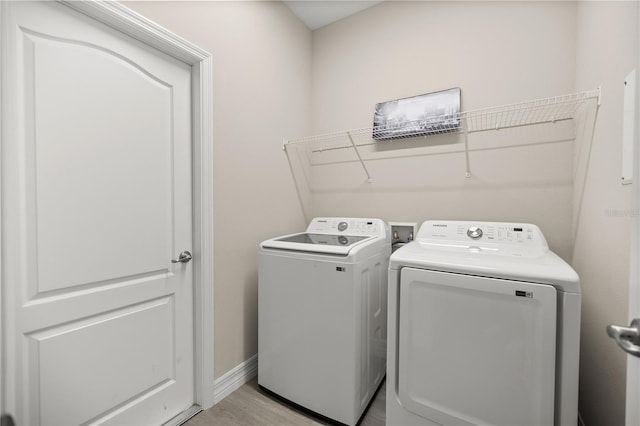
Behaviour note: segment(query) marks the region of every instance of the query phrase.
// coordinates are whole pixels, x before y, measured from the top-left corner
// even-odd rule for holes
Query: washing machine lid
[[[357,245],[366,241],[374,239],[374,237],[343,235],[318,234],[308,233],[304,232],[285,236],[265,241],[260,245],[264,248],[276,249],[305,252],[331,254],[347,256],[350,250]]]
[[[390,259],[390,269],[400,269],[404,266],[440,271],[487,277],[491,277],[553,285],[557,290],[574,293],[580,293],[579,277],[567,263],[549,249],[546,240],[538,227],[532,224],[512,223],[453,221],[426,221],[420,228],[416,240],[394,252]]]
[[[312,220],[307,228],[306,232],[287,235],[267,240],[261,243],[262,249],[273,249],[346,256],[352,253],[353,249],[376,242],[390,245],[390,238],[388,228],[381,219],[357,218],[317,217]]]

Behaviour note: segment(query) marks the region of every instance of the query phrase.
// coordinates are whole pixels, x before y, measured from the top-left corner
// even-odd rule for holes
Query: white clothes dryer
[[[386,322],[388,262],[391,251],[391,241],[389,227],[381,219],[341,218],[314,218],[305,232],[262,241],[259,251],[259,272],[258,321],[259,325],[258,382],[260,387],[286,400],[329,420],[349,425],[356,425],[385,376],[386,360]]]
[[[395,252],[390,258],[389,290],[386,416],[388,425],[559,425],[576,426],[577,420],[581,290],[578,276],[572,268],[550,250],[540,229],[536,225],[491,222],[428,221],[422,224],[415,240]]]

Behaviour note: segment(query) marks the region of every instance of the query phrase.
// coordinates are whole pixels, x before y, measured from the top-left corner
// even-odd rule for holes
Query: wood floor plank
[[[256,377],[208,410],[203,411],[190,419],[185,425],[190,426],[308,426],[325,425],[327,424],[298,410],[261,391],[258,387]],[[385,426],[385,383],[383,383],[367,412],[360,423],[361,426]]]

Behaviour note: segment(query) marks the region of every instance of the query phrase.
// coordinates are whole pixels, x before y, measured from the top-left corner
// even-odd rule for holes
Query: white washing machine
[[[572,268],[550,250],[538,226],[527,224],[448,221],[426,221],[420,228],[416,240],[398,250],[390,257],[387,372],[387,425],[402,425],[577,425],[581,290],[578,276]]]
[[[264,389],[320,416],[348,425],[355,425],[358,421],[384,378],[386,363],[386,321],[388,262],[391,251],[391,241],[388,226],[380,219],[341,218],[314,218],[305,232],[262,241],[259,251],[259,320],[258,384]]]

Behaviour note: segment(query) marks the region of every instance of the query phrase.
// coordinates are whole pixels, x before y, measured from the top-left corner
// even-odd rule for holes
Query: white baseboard
[[[235,367],[214,381],[214,405],[221,401],[234,391],[247,383],[257,375],[258,369],[258,357],[256,353],[255,355]]]

